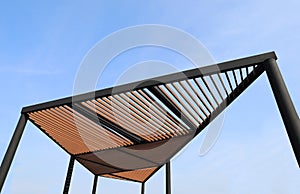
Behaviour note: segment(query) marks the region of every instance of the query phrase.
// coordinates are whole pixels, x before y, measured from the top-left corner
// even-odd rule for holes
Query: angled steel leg
[[[93,187],[92,194],[96,194],[97,186],[98,181],[98,177],[96,174],[94,177]]]
[[[141,194],[144,194],[145,192],[145,185],[144,181],[141,185]]]
[[[69,189],[71,181],[73,171],[75,158],[76,157],[72,156],[70,158],[69,165],[66,178],[64,187],[63,194],[67,194],[69,193]]]
[[[265,63],[265,67],[268,78],[274,95],[285,126],[292,146],[299,166],[300,168],[300,121],[294,106],[287,89],[279,69],[275,60],[273,59],[268,59]]]
[[[21,114],[19,121],[16,127],[15,131],[11,140],[8,148],[5,155],[0,168],[0,194],[5,181],[5,180],[9,170],[19,143],[23,133],[27,120],[26,116],[23,114]]]
[[[166,194],[171,194],[171,170],[170,161],[166,163]]]

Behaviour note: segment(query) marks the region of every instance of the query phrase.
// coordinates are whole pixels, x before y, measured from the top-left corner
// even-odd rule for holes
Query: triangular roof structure
[[[280,74],[276,70],[276,62],[277,58],[274,52],[259,55],[207,66],[118,86],[84,94],[22,108],[22,114],[25,120],[29,120],[71,156],[70,164],[73,164],[75,159],[96,176],[100,176],[144,183],[161,167],[169,162],[173,156],[198,134],[256,80],[266,70],[281,112],[287,117],[292,116],[296,126],[288,126],[291,120],[285,122],[297,159],[299,159],[299,135],[295,139],[295,134],[299,134],[299,119],[295,111],[290,109],[292,104]]]

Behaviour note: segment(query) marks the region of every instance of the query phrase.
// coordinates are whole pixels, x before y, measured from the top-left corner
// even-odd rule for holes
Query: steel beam
[[[269,59],[264,62],[267,75],[278,107],[284,124],[287,132],[296,158],[299,166],[300,168],[300,122],[299,117],[296,111],[288,91],[277,64],[275,59]]]
[[[5,181],[12,162],[14,158],[15,153],[18,147],[18,145],[21,139],[24,129],[26,125],[27,119],[25,114],[21,114],[20,118],[17,125],[11,140],[5,155],[0,168],[0,194]]]
[[[22,112],[26,113],[64,105],[87,100],[91,99],[95,99],[95,97],[102,97],[109,96],[113,94],[124,93],[130,91],[134,88],[136,90],[144,88],[153,87],[162,83],[169,83],[189,78],[190,79],[207,75],[210,75],[234,69],[245,67],[256,64],[260,64],[267,59],[272,58],[277,60],[276,53],[272,52],[267,53],[235,60],[216,64],[198,68],[181,72],[157,77],[126,84],[96,91],[65,98],[48,102],[30,106],[23,108]]]
[[[64,187],[63,194],[67,194],[69,193],[69,189],[71,181],[73,171],[75,159],[75,157],[71,155],[70,159],[67,173]]]
[[[141,194],[144,194],[145,192],[145,182],[141,183]]]
[[[98,179],[98,175],[95,175],[94,178],[93,187],[92,194],[96,194],[97,187]]]
[[[166,163],[166,194],[171,194],[171,168],[170,161]]]

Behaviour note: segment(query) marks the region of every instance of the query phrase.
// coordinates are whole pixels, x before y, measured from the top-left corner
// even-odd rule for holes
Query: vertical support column
[[[166,163],[166,194],[171,194],[171,170],[170,161]]]
[[[98,177],[96,174],[94,177],[93,187],[92,194],[96,194],[97,186],[98,181]]]
[[[144,194],[145,192],[145,182],[142,182],[141,187],[141,194]]]
[[[279,109],[282,118],[289,137],[291,145],[292,145],[299,167],[300,167],[300,121],[298,116],[285,84],[279,69],[275,60],[276,59],[269,59],[265,61],[265,67],[268,78]]]
[[[69,189],[71,181],[73,171],[74,165],[75,157],[71,155],[68,168],[67,174],[64,187],[63,194],[67,194],[69,193]]]
[[[5,155],[0,168],[0,194],[9,170],[12,162],[14,158],[15,153],[17,149],[23,133],[27,120],[26,116],[23,114],[21,114],[21,115],[15,130]]]

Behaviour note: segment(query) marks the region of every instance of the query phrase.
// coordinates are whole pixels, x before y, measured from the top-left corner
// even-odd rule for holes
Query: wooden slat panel
[[[112,175],[116,175],[120,177],[128,178],[134,180],[142,182],[150,176],[157,168],[158,167],[152,167],[154,168],[138,169],[140,170],[129,171],[117,173],[113,173]]]
[[[161,104],[160,100],[156,101],[143,88],[135,91],[129,91],[115,95],[79,102],[90,111],[100,115],[108,121],[112,123],[120,126],[124,129],[140,137],[149,142],[161,141],[190,133],[188,129],[177,116],[168,112]],[[69,106],[64,105],[57,107],[28,113],[30,119],[68,151],[73,154],[77,154],[94,151],[133,145],[131,141],[116,132],[112,132],[113,129],[105,128],[76,111]],[[161,91],[195,126],[201,125],[224,99],[237,87],[239,83],[234,68],[229,72],[223,72],[224,77],[217,73],[213,75],[194,77],[190,79],[158,85],[157,89]],[[241,80],[252,72],[255,66],[252,68],[244,67],[245,72],[243,76],[242,69],[237,69],[240,74]],[[210,79],[212,82],[212,87],[207,83]],[[215,89],[215,95],[211,87]],[[221,96],[219,100],[215,97]],[[214,75],[217,80],[214,80]]]
[[[131,145],[134,143],[129,140],[114,134],[100,126],[94,123],[89,119],[84,117],[69,107],[65,106],[65,107],[52,108],[50,109],[29,113],[29,118],[35,123],[44,131],[50,136],[57,141],[60,145],[73,154],[78,154],[87,152],[112,148],[123,146]]]

